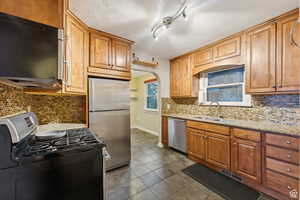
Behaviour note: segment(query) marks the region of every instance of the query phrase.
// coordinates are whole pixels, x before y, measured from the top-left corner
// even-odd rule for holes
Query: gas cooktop
[[[77,129],[66,130],[66,134],[62,134],[65,136],[60,137],[54,136],[53,138],[49,138],[49,136],[45,137],[47,139],[43,139],[42,137],[33,136],[25,142],[15,147],[15,159],[19,161],[20,160],[32,159],[38,156],[47,156],[45,155],[64,153],[76,151],[76,150],[80,151],[84,151],[93,148],[97,146],[102,147],[104,144],[104,142],[97,138],[89,129],[85,128]]]

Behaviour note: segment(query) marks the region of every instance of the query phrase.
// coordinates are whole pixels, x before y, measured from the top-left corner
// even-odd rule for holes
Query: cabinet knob
[[[287,172],[291,172],[291,169],[289,168],[286,169]]]
[[[291,141],[287,140],[286,143],[287,144],[291,144]]]
[[[291,155],[289,154],[287,154],[287,158],[291,158]]]
[[[292,187],[288,185],[287,188],[288,190],[292,190]]]

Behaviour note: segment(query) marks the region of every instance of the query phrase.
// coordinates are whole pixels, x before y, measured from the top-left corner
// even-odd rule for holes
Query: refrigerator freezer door
[[[130,95],[129,82],[127,81],[114,80],[106,79],[102,79],[90,78],[89,81],[89,110],[92,111],[118,110],[123,109],[129,109],[130,99]]]
[[[111,156],[110,160],[106,161],[106,169],[108,170],[123,166],[129,164],[131,158],[130,125],[130,110],[121,110],[119,111],[92,112],[90,112],[90,129],[100,138],[104,140],[107,145],[107,150]]]

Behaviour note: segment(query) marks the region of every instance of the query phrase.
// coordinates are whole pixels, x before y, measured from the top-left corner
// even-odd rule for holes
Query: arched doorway
[[[141,130],[141,131],[149,133],[157,136],[157,145],[162,146],[160,142],[161,132],[161,86],[160,77],[154,72],[150,71],[133,69],[132,72],[132,79],[130,83],[131,93],[131,125],[133,129]],[[154,102],[153,90],[157,90],[156,102]],[[155,106],[156,103],[157,109]]]

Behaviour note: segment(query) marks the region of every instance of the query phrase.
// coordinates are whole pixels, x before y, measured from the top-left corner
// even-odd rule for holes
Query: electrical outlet
[[[170,104],[167,104],[167,109],[169,110],[171,106]]]

